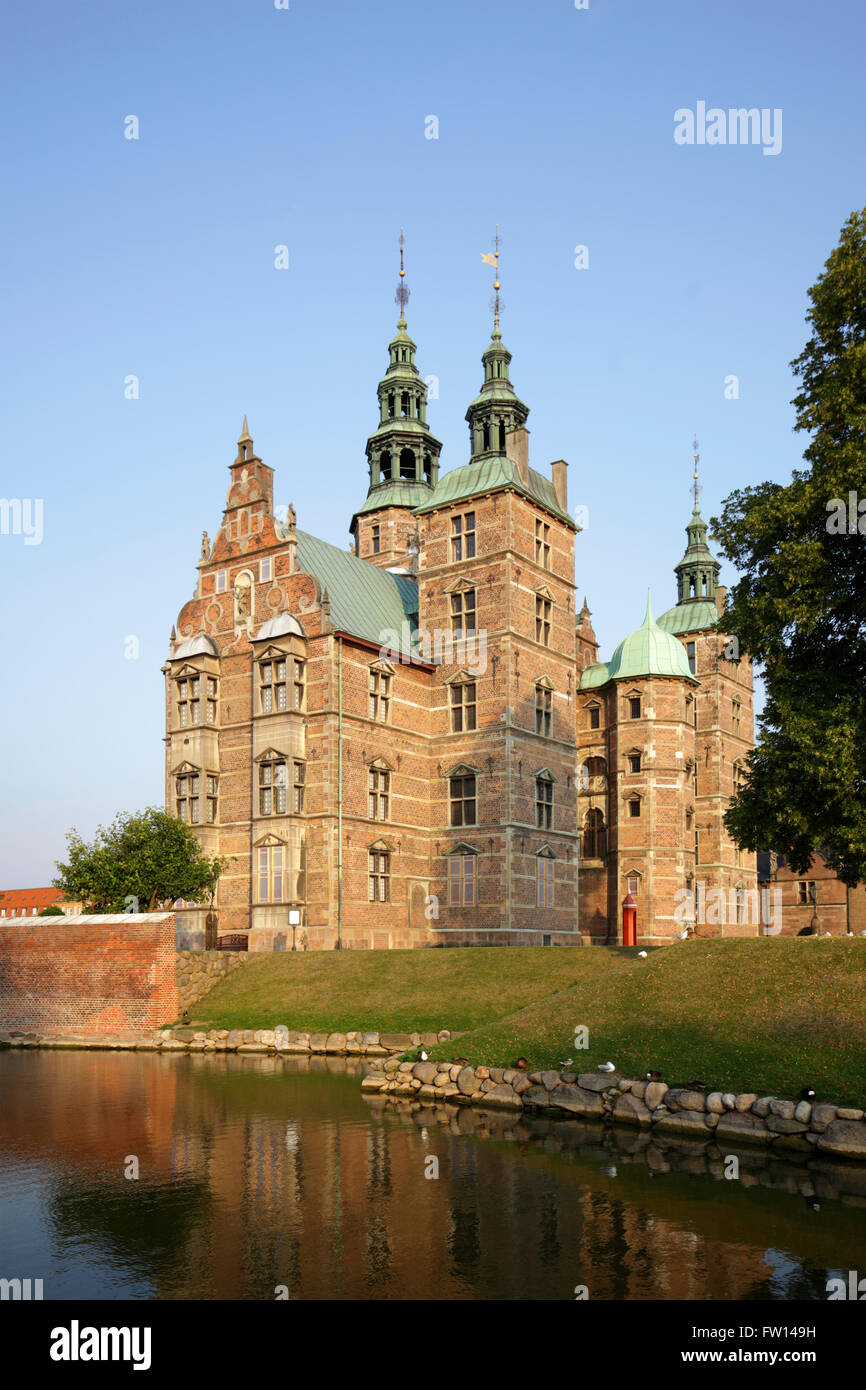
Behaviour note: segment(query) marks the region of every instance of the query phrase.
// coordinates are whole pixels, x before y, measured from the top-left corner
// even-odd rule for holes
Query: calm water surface
[[[0,1277],[43,1278],[45,1299],[273,1299],[276,1286],[285,1284],[292,1299],[575,1299],[575,1286],[586,1285],[591,1299],[825,1299],[827,1277],[862,1267],[866,1253],[866,1170],[841,1164],[807,1168],[743,1149],[739,1182],[712,1175],[700,1147],[650,1143],[648,1137],[581,1124],[520,1121],[488,1112],[398,1108],[360,1094],[360,1065],[331,1059],[24,1051],[0,1051]],[[138,1159],[139,1179],[123,1177],[131,1157]]]

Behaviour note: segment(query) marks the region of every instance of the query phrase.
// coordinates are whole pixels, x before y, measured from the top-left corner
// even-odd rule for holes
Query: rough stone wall
[[[36,1031],[43,1035],[97,1036],[148,1033],[177,1016],[177,990],[175,978],[175,921],[173,913],[158,914],[100,915],[50,918],[17,926],[0,926],[0,1027],[11,1030]]]
[[[179,950],[176,954],[177,1010],[178,1015],[209,993],[219,981],[251,958],[247,952]]]

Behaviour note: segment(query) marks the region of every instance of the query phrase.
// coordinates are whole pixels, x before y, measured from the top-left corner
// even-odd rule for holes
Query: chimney
[[[718,585],[715,590],[715,602],[718,613],[720,617],[724,614],[727,590],[725,586]]]
[[[565,460],[558,460],[551,463],[552,479],[557,501],[562,511],[567,512],[567,469],[568,465]]]
[[[529,442],[529,432],[524,426],[507,432],[506,437],[506,444],[507,456],[516,463],[520,479],[524,486],[529,486],[529,466],[528,462]]]

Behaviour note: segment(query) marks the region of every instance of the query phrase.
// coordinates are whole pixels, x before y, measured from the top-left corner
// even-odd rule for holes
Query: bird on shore
[[[687,939],[689,934],[687,930],[683,930],[677,937],[678,940],[683,940]]]
[[[803,1087],[799,1093],[801,1099],[810,1101],[816,1098],[816,1091],[810,1087]]]
[[[663,1073],[659,1070],[648,1070],[645,1074],[645,1079],[649,1081],[657,1081],[662,1079]]]
[[[574,1059],[567,1059],[560,1062],[561,1068],[566,1068],[572,1065]]]
[[[706,1083],[703,1083],[695,1079],[683,1083],[683,1088],[692,1091],[697,1091],[706,1089]]]
[[[610,1073],[616,1070],[615,1064],[611,1062],[606,1062],[599,1065],[597,1070]]]
[[[647,957],[647,953],[645,950],[641,950],[638,954],[638,958],[642,958],[642,959]]]
[[[421,1049],[419,1052],[419,1057],[422,1062],[428,1060],[429,1054],[425,1050]]]

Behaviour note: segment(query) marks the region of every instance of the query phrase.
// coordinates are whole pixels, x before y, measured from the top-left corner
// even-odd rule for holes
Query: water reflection
[[[292,1299],[574,1299],[575,1286],[586,1285],[591,1299],[824,1299],[827,1270],[857,1268],[866,1242],[866,1170],[816,1159],[808,1167],[757,1151],[740,1150],[740,1181],[725,1181],[723,1157],[709,1144],[663,1141],[626,1130],[605,1131],[598,1125],[390,1101],[359,1093],[363,1063],[339,1059],[28,1051],[0,1053],[0,1216],[5,1234],[1,1275],[44,1278],[46,1298],[274,1299],[276,1286],[287,1285]],[[123,1177],[133,1155],[139,1161],[139,1179]]]

